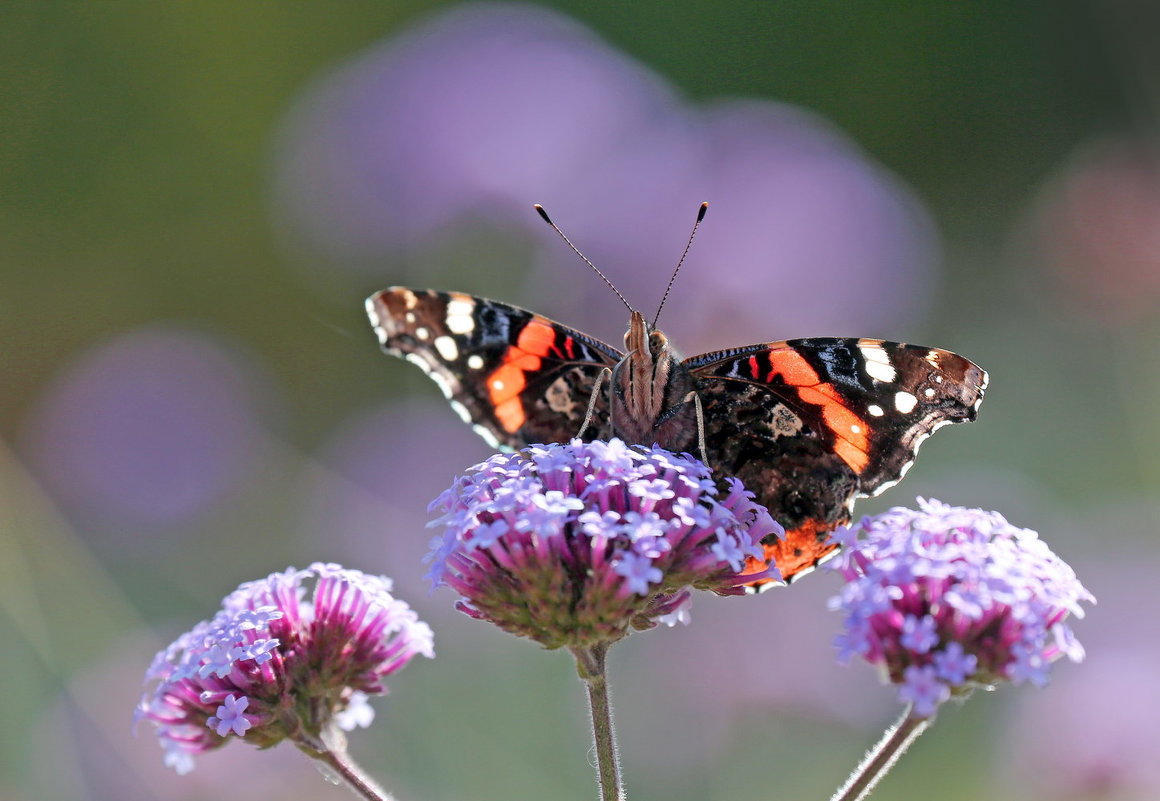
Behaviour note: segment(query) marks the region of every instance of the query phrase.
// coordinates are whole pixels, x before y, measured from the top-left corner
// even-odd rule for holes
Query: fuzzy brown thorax
[[[695,432],[695,425],[689,425],[693,409],[689,399],[692,381],[688,373],[676,359],[664,334],[651,328],[640,312],[633,310],[625,337],[625,357],[614,367],[612,379],[612,416],[615,433],[631,444],[658,445],[674,450],[687,448]]]

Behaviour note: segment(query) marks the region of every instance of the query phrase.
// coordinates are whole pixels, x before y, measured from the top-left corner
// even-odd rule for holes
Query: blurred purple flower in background
[[[202,333],[176,327],[154,326],[125,333],[82,354],[49,385],[27,423],[23,442],[36,475],[58,502],[89,529],[102,526],[131,529],[184,523],[208,510],[243,486],[260,450],[265,429],[258,415],[269,415],[263,373],[224,342]]]
[[[461,5],[379,45],[328,76],[303,98],[289,120],[283,137],[276,192],[287,222],[329,253],[357,259],[419,244],[464,213],[489,214],[504,221],[531,222],[530,203],[569,191],[578,176],[597,165],[619,141],[645,136],[653,116],[664,112],[669,100],[659,79],[567,17],[530,6],[499,4]]]
[[[923,312],[932,291],[936,236],[929,217],[912,193],[824,120],[796,108],[771,102],[728,102],[688,108],[658,77],[565,17],[529,5],[473,4],[453,8],[370,51],[321,80],[291,114],[283,134],[275,179],[276,205],[285,228],[322,256],[355,269],[374,269],[384,284],[429,281],[400,267],[382,276],[384,256],[430,246],[459,219],[483,218],[530,231],[539,245],[533,294],[505,299],[529,305],[617,342],[626,320],[623,310],[530,210],[532,202],[542,202],[575,242],[621,287],[632,303],[651,315],[680,252],[701,201],[714,205],[663,321],[688,349],[726,346],[783,337],[823,334],[899,335]],[[485,275],[472,286],[446,287],[488,292]]]
[[[1117,326],[1132,323],[1160,308],[1160,155],[1151,143],[1122,138],[1091,142],[1064,165],[1040,193],[1030,229],[1031,244],[1051,285],[1068,301],[1070,307],[1089,317]]]
[[[1084,639],[1090,650],[1083,670],[1068,671],[1055,678],[1050,693],[1022,693],[1008,715],[1008,736],[998,743],[1006,770],[1002,780],[1018,787],[1010,796],[1040,800],[1067,798],[1109,801],[1143,801],[1160,797],[1160,686],[1155,679],[1160,658],[1160,627],[1155,605],[1143,590],[1155,583],[1154,561],[1116,551],[1101,554],[1101,564],[1087,567],[1085,573],[1100,602],[1100,613],[1085,630]],[[1155,520],[1155,506],[1146,512]]]
[[[643,141],[626,143],[552,210],[555,219],[594,262],[601,265],[631,302],[652,315],[688,235],[700,201],[709,200],[711,208],[660,322],[685,349],[707,350],[795,336],[900,332],[923,313],[932,289],[937,240],[930,218],[910,192],[829,124],[815,115],[782,103],[732,101],[689,111]],[[546,305],[563,285],[573,288],[575,318],[608,326],[618,342],[626,317],[603,284],[584,278],[575,258],[556,242],[547,241],[543,246],[537,287]]]
[[[318,787],[303,778],[301,758],[293,749],[276,748],[258,758],[248,749],[225,748],[199,759],[199,769],[175,782],[172,768],[163,765],[156,748],[145,739],[126,737],[125,706],[141,693],[141,664],[147,664],[158,644],[135,637],[121,637],[111,642],[100,662],[79,668],[61,690],[56,704],[34,720],[23,722],[33,757],[27,766],[31,781],[23,793],[4,781],[16,778],[7,774],[0,782],[4,798],[83,799],[116,799],[120,801],[198,801],[237,798],[240,775],[246,787],[282,801],[318,801]]]
[[[626,758],[631,762],[644,761],[654,770],[691,772],[711,754],[729,753],[739,733],[759,719],[762,726],[780,724],[792,729],[793,721],[834,726],[841,730],[873,726],[890,708],[871,672],[852,673],[833,661],[831,644],[823,633],[833,627],[832,614],[825,609],[826,598],[834,591],[824,575],[794,584],[789,592],[773,591],[745,601],[708,597],[698,600],[689,627],[677,627],[659,638],[629,638],[624,647],[621,681],[633,690],[619,701],[618,727],[622,730]]]
[[[485,458],[492,452],[474,432],[450,417],[444,399],[432,397],[429,403],[419,399],[375,406],[346,420],[324,444],[303,488],[307,498],[304,534],[315,541],[310,550],[340,561],[370,565],[392,575],[399,591],[424,605],[431,583],[423,578],[422,558],[427,552],[428,538],[426,500],[439,494],[469,461]],[[436,603],[423,610],[430,620],[448,613],[446,604]]]

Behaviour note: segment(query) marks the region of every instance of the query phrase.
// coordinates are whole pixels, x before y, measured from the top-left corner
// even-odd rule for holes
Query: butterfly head
[[[670,349],[667,338],[663,333],[650,325],[639,311],[632,311],[629,328],[624,337],[626,354],[639,361],[651,363],[664,361],[665,357],[670,355]]]

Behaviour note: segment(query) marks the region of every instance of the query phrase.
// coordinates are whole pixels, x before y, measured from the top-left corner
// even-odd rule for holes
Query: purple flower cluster
[[[383,679],[404,667],[416,654],[433,657],[432,632],[405,603],[391,596],[391,580],[317,562],[305,570],[290,569],[243,585],[224,599],[221,610],[211,620],[201,622],[157,654],[145,677],[147,686],[134,717],[153,721],[166,754],[165,763],[183,774],[193,769],[193,755],[222,746],[231,734],[264,748],[303,732],[316,737],[330,721],[345,729],[368,725],[373,713],[366,701],[368,695],[386,693]],[[313,592],[308,598],[306,582],[313,582]]]
[[[836,640],[842,662],[857,654],[882,669],[887,680],[899,685],[899,700],[911,704],[914,717],[930,717],[947,699],[1002,680],[1046,685],[1050,663],[1062,655],[1079,662],[1084,652],[1065,621],[1070,614],[1083,617],[1080,601],[1095,601],[1068,565],[1056,556],[1034,531],[1012,526],[999,513],[958,507],[920,498],[918,511],[898,507],[876,517],[868,517],[838,535],[844,548],[832,565],[848,582],[830,606],[844,614],[844,631]]]
[[[730,479],[723,500],[706,466],[687,455],[677,455],[658,448],[631,447],[616,439],[606,442],[533,445],[513,454],[497,454],[459,479],[431,505],[445,531],[433,541],[430,576],[435,585],[448,585],[461,594],[458,609],[549,647],[582,647],[619,640],[630,630],[683,620],[691,586],[727,595],[741,593],[746,583],[761,578],[778,579],[776,568],[755,569],[750,559],[762,558],[761,539],[783,532],[736,479]]]

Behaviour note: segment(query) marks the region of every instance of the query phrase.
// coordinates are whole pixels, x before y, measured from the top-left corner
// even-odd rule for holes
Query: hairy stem
[[[367,801],[394,801],[393,797],[377,786],[351,758],[346,750],[344,740],[340,733],[334,732],[337,736],[320,739],[300,732],[294,740],[299,749],[312,758],[326,765],[334,775],[344,783],[357,795]],[[337,740],[332,744],[328,744],[325,740]]]
[[[573,649],[579,674],[587,689],[592,722],[598,782],[602,801],[623,801],[624,793],[606,676],[606,655],[609,644],[603,643],[589,647]]]
[[[832,797],[830,801],[860,801],[867,798],[878,782],[894,765],[915,739],[927,729],[934,717],[916,718],[911,716],[912,707],[907,706],[898,721],[886,731],[881,739],[866,755],[842,787],[838,789]]]

